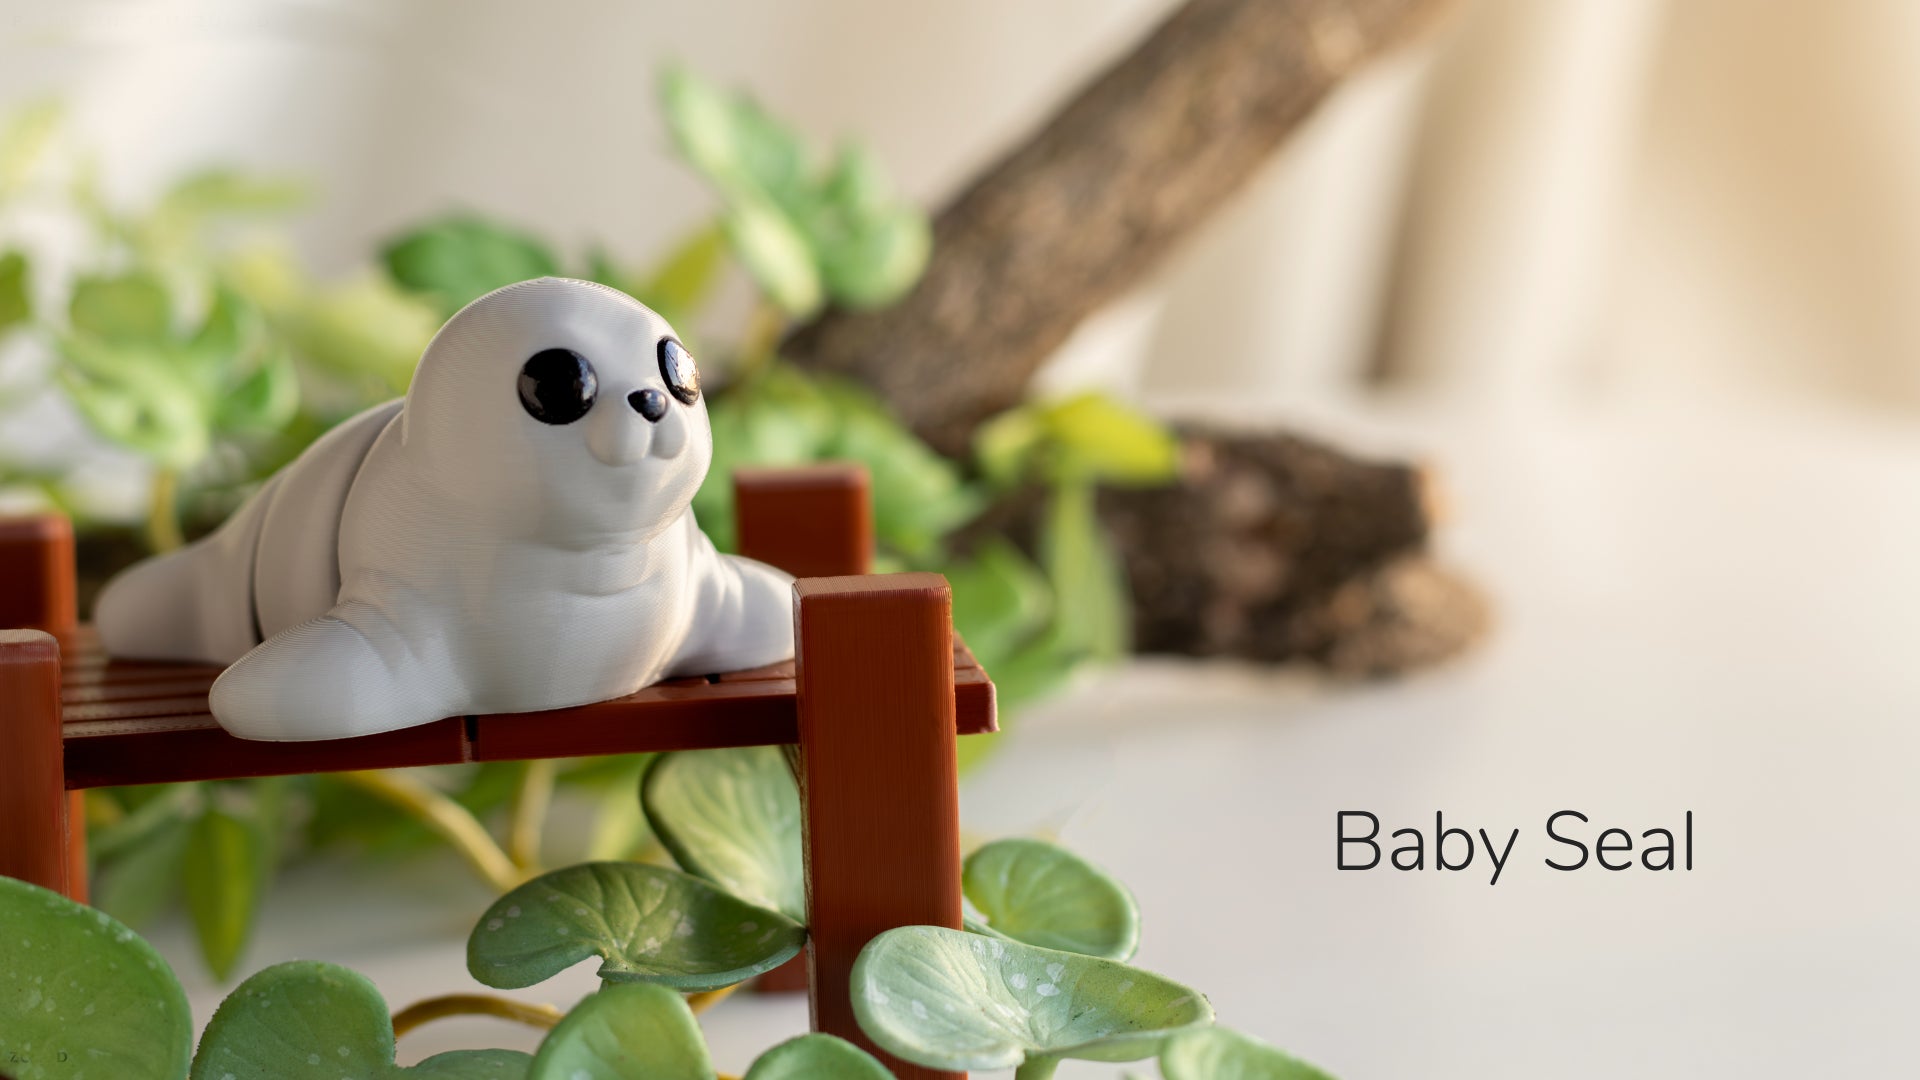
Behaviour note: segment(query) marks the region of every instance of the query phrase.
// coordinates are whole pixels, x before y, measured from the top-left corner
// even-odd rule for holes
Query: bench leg
[[[800,784],[805,832],[813,1029],[837,1035],[878,1053],[854,1020],[849,982],[852,965],[866,942],[885,930],[904,925],[961,926],[960,853],[950,593],[945,579],[931,573],[803,579],[795,584]],[[948,1080],[965,1075],[920,1068],[880,1055],[902,1080]]]
[[[59,646],[52,636],[37,630],[0,630],[0,873],[84,900],[84,820],[70,813],[77,801],[65,790],[61,726]]]

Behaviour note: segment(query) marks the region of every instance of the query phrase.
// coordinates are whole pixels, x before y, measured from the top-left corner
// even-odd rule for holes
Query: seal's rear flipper
[[[390,636],[377,616],[367,621],[375,626],[373,637],[354,624],[354,605],[344,605],[327,614],[292,627],[272,637],[231,666],[215,683],[209,695],[210,709],[223,728],[241,738],[271,741],[311,741],[373,734],[433,722],[454,711],[446,702],[431,699],[435,692],[459,689],[433,678],[418,658],[399,650],[390,659],[375,642]],[[394,677],[401,670],[409,676],[405,683]]]
[[[252,591],[253,570],[262,520],[280,478],[274,477],[213,534],[182,549],[137,564],[110,581],[96,602],[94,618],[105,650],[115,657],[231,663],[259,643]]]

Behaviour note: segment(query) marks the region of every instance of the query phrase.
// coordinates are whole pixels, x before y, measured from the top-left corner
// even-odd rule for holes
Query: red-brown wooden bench
[[[865,943],[884,929],[916,923],[960,927],[959,838],[955,736],[996,730],[993,684],[951,630],[951,597],[944,578],[925,573],[870,575],[871,517],[865,472],[853,466],[741,471],[733,478],[741,552],[795,574],[796,661],[755,670],[668,681],[611,702],[543,713],[452,717],[413,729],[352,739],[298,743],[251,742],[227,736],[208,713],[206,695],[219,667],[110,659],[76,615],[72,528],[57,516],[0,521],[0,628],[0,656],[0,873],[86,899],[83,789],[100,786],[702,748],[796,744],[805,829],[811,1011],[814,1027],[874,1049],[855,1024],[849,993],[850,966]],[[906,1065],[883,1057],[902,1078],[962,1077]]]

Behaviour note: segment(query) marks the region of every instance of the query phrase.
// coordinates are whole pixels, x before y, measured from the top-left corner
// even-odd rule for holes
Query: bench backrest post
[[[39,629],[59,637],[70,634],[78,624],[74,540],[71,522],[61,515],[43,515],[19,518],[0,518],[0,629]]]
[[[737,548],[742,555],[772,565],[798,577],[826,577],[870,573],[873,548],[873,530],[868,475],[864,467],[850,463],[829,463],[798,467],[737,469],[733,475]]]

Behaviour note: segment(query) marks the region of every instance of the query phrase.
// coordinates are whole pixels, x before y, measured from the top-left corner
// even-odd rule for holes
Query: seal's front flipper
[[[452,688],[412,657],[386,623],[349,604],[280,632],[241,658],[219,677],[209,695],[210,709],[223,728],[241,738],[272,741],[308,741],[351,737],[400,729],[438,720],[454,711],[441,693]]]
[[[737,556],[718,554],[704,535],[695,531],[698,547],[690,569],[695,581],[695,604],[690,631],[667,672],[668,676],[704,675],[764,666],[794,657],[792,577],[767,565]]]

